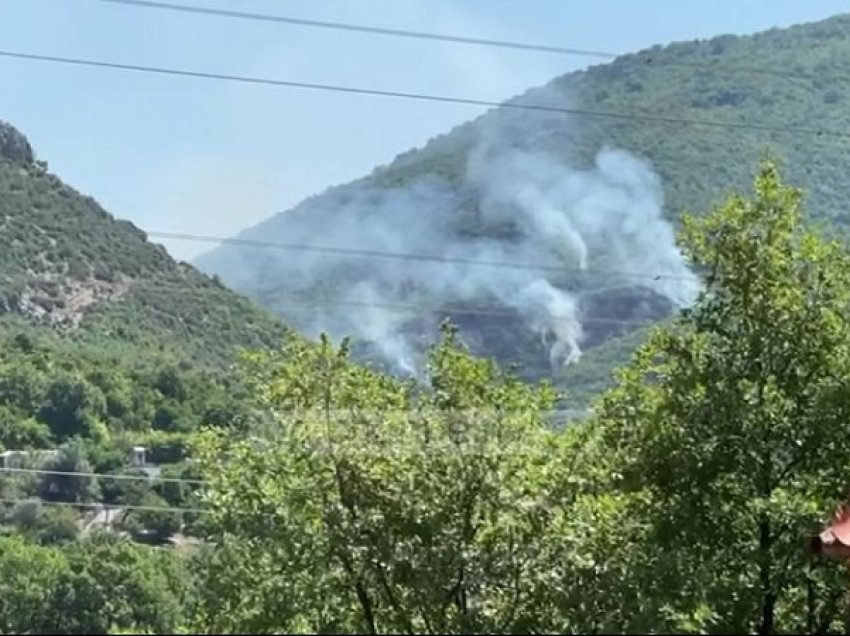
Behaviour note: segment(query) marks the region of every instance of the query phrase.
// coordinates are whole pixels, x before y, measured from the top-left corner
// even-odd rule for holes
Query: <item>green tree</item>
[[[45,389],[45,385],[43,373],[17,358],[13,358],[7,362],[0,359],[0,406],[5,406],[29,412],[35,411],[42,402]]]
[[[140,505],[145,499],[152,489],[147,473],[139,468],[129,468],[112,473],[115,477],[104,476],[98,478],[102,495],[102,499],[105,503],[127,505]]]
[[[43,470],[49,471],[39,477],[37,492],[42,499],[67,503],[88,502],[95,500],[99,494],[99,488],[96,478],[92,476],[93,471],[90,463],[87,458],[84,445],[81,440],[76,439],[63,446],[57,455],[44,463]]]
[[[0,633],[105,634],[113,630],[138,630],[133,633],[174,633],[194,607],[194,588],[182,556],[172,551],[157,550],[135,544],[110,534],[102,534],[58,547],[33,545],[20,537],[0,538]]]
[[[152,382],[153,387],[165,397],[179,401],[186,399],[187,395],[187,391],[183,377],[179,370],[173,366],[169,365],[158,370],[155,375]]]
[[[52,435],[48,426],[28,416],[23,412],[0,406],[0,448],[16,449],[44,449],[52,446]]]
[[[83,379],[70,374],[62,374],[52,380],[45,391],[45,402],[38,412],[38,419],[48,425],[55,436],[61,441],[77,436],[94,436],[98,429],[95,423],[103,420],[106,413],[106,401],[101,391]]]
[[[161,475],[163,479],[176,481],[159,481],[156,485],[156,491],[170,507],[188,509],[190,511],[180,512],[181,519],[185,526],[181,531],[194,534],[202,531],[205,521],[206,514],[191,511],[191,509],[199,509],[201,505],[199,494],[202,476],[198,466],[193,462],[186,462],[178,464],[166,465],[162,467]]]
[[[54,610],[58,622],[53,625],[51,633],[74,633],[83,634],[106,633],[112,628],[133,628],[161,633],[172,633],[182,620],[183,608],[191,606],[191,586],[179,555],[134,544],[126,540],[104,533],[70,545],[64,551],[69,570],[54,584],[57,591]]]
[[[58,507],[54,506],[43,508],[34,528],[34,539],[41,545],[65,544],[76,540],[80,534],[79,519],[73,511],[66,507]]]
[[[5,634],[42,633],[56,633],[61,623],[54,607],[58,582],[69,573],[69,566],[62,552],[54,548],[44,548],[27,543],[22,537],[0,537],[0,632]]]
[[[157,543],[165,541],[174,534],[180,530],[181,524],[180,512],[176,510],[170,510],[168,502],[154,492],[146,492],[142,498],[134,504],[144,509],[129,510],[124,524],[136,538],[148,538],[152,541]]]
[[[686,254],[706,272],[705,289],[695,306],[684,313],[671,328],[658,329],[619,377],[619,386],[598,403],[595,426],[603,426],[605,445],[615,451],[609,463],[618,490],[637,494],[646,501],[643,515],[651,530],[641,548],[662,572],[653,585],[660,608],[659,620],[673,620],[673,629],[762,634],[831,628],[836,608],[834,571],[815,568],[805,560],[804,537],[844,493],[849,476],[848,465],[850,398],[850,259],[839,244],[826,241],[803,229],[799,192],[782,184],[775,168],[767,162],[756,177],[754,198],[732,197],[703,220],[686,219],[681,241]],[[815,588],[828,591],[826,597],[812,593]]]
[[[430,353],[428,388],[419,389],[350,364],[345,346],[337,350],[325,338],[317,348],[295,344],[275,355],[256,355],[251,360],[261,404],[279,415],[278,435],[238,440],[223,432],[207,434],[198,444],[197,460],[210,484],[206,495],[217,525],[213,538],[221,549],[209,558],[210,580],[218,593],[203,604],[201,628],[266,633],[283,630],[378,632],[515,631],[556,625],[549,574],[540,559],[557,551],[545,548],[571,490],[560,458],[571,456],[567,438],[548,431],[545,419],[555,397],[547,387],[532,388],[499,371],[491,362],[474,359],[456,344],[453,330],[447,329],[444,341]],[[226,582],[215,573],[228,572]]]

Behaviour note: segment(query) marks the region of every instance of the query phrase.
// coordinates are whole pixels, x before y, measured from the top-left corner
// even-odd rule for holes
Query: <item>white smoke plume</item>
[[[240,237],[303,244],[436,256],[439,260],[391,260],[314,252],[223,246],[197,260],[200,267],[240,290],[256,295],[310,336],[325,331],[337,338],[347,334],[373,343],[397,371],[415,372],[419,345],[403,326],[423,315],[409,305],[435,307],[456,304],[498,306],[515,311],[547,346],[552,367],[572,363],[581,356],[582,321],[580,295],[590,279],[597,287],[615,283],[647,286],[679,307],[691,303],[699,289],[675,243],[673,228],[663,219],[661,182],[648,163],[620,150],[602,148],[591,167],[571,168],[568,149],[557,146],[568,124],[561,115],[497,111],[455,132],[459,153],[466,153],[465,174],[451,181],[426,172],[396,187],[378,187],[363,181],[333,189],[242,233]],[[500,267],[471,264],[472,260],[526,264],[542,263],[553,267]],[[632,272],[651,275],[643,278],[628,276]]]

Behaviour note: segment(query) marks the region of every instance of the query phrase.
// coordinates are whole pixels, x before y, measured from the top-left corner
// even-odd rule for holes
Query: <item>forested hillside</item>
[[[748,187],[754,168],[767,152],[773,152],[792,181],[807,191],[809,215],[850,222],[844,203],[848,188],[839,166],[848,142],[830,135],[793,134],[793,129],[841,133],[850,122],[850,78],[845,67],[850,56],[850,15],[841,15],[819,22],[743,36],[722,35],[711,39],[660,45],[557,78],[547,86],[532,89],[510,101],[613,113],[659,115],[682,119],[773,125],[790,129],[784,133],[742,129],[734,133],[720,127],[558,114],[537,115],[547,124],[529,144],[542,147],[575,162],[578,167],[590,167],[600,147],[609,145],[649,159],[662,179],[665,194],[664,211],[674,221],[686,210],[705,210],[721,196]],[[376,169],[370,179],[382,185],[402,185],[420,174],[436,173],[456,182],[465,176],[466,154],[473,142],[473,121]],[[536,116],[521,112],[487,114],[481,118],[508,117],[518,122]]]
[[[135,537],[163,541],[177,531],[192,532],[192,523],[169,508],[189,505],[193,486],[167,487],[149,480],[142,466],[132,465],[131,449],[143,446],[145,467],[172,478],[190,478],[194,470],[186,462],[190,437],[204,426],[230,427],[245,423],[249,414],[239,376],[232,369],[239,350],[270,347],[294,337],[276,318],[186,264],[176,262],[129,222],[116,220],[89,197],[79,194],[49,172],[21,133],[0,122],[0,421],[0,465],[26,469],[0,474],[0,529],[50,541],[72,540],[98,518],[99,505],[139,507],[122,518],[123,528]],[[73,478],[58,474],[71,471],[104,476]],[[58,503],[79,505],[74,511]]]
[[[833,563],[818,553],[841,555],[842,538],[812,541],[847,491],[850,405],[850,251],[805,229],[799,192],[782,184],[775,166],[765,164],[750,195],[730,197],[708,217],[686,221],[680,237],[688,257],[708,270],[705,296],[646,339],[583,424],[552,427],[555,394],[548,385],[531,386],[463,349],[454,326],[443,325],[441,340],[428,348],[423,383],[404,382],[351,362],[347,343],[289,341],[279,349],[254,352],[241,365],[246,403],[267,413],[266,427],[214,427],[194,437],[189,475],[200,481],[156,482],[154,496],[166,499],[188,490],[172,520],[132,507],[141,519],[121,523],[137,542],[113,532],[77,532],[67,514],[45,515],[36,503],[15,507],[15,537],[0,537],[0,631],[14,633],[665,633],[844,633],[850,604],[846,591],[846,564]],[[141,545],[138,524],[150,523],[161,534],[183,525],[198,537],[199,545],[164,549]],[[31,479],[37,492],[69,502],[100,484],[67,474],[62,480]],[[145,488],[125,487],[117,496],[131,498]],[[63,459],[80,457],[73,445]]]
[[[629,123],[498,110],[394,161],[361,182],[329,191],[245,234],[347,248],[349,252],[222,251],[201,260],[229,270],[230,280],[309,331],[352,332],[353,339],[305,338],[259,307],[169,254],[49,173],[19,131],[0,126],[0,633],[502,633],[847,633],[850,626],[847,575],[850,541],[828,524],[850,524],[850,507],[836,515],[850,481],[850,246],[811,224],[813,218],[845,223],[846,200],[840,137]],[[850,58],[850,19],[843,17],[781,31],[655,49],[558,80],[520,99],[559,99],[572,106],[762,121],[833,130],[848,121],[838,66]],[[579,423],[563,408],[562,387],[574,405],[595,401]],[[773,64],[784,72],[754,76],[741,68]],[[759,162],[767,140],[780,161]],[[530,377],[554,377],[561,386],[526,381]],[[392,374],[360,362],[378,359]]]
[[[333,188],[240,234],[244,238],[368,250],[406,252],[436,256],[437,261],[402,261],[226,244],[199,258],[197,263],[313,334],[323,329],[377,343],[363,349],[363,356],[383,359],[390,369],[409,371],[423,333],[433,337],[440,319],[448,315],[461,325],[461,335],[478,353],[518,365],[526,378],[553,377],[580,397],[609,382],[610,363],[624,362],[634,339],[618,340],[620,334],[667,315],[690,291],[674,288],[685,274],[662,218],[676,225],[683,210],[708,210],[711,202],[750,182],[753,167],[768,154],[786,168],[789,179],[807,192],[811,216],[842,224],[849,220],[845,206],[850,190],[842,167],[848,141],[839,134],[850,124],[850,85],[846,71],[850,56],[850,16],[839,16],[824,21],[742,37],[731,36],[659,46],[564,76],[515,98],[512,102],[588,111],[775,126],[785,132],[519,110],[497,109],[401,156],[357,182]],[[455,258],[548,265],[546,270],[476,267]],[[558,370],[576,347],[591,357],[588,367]],[[621,155],[604,154],[604,148],[619,149]],[[410,303],[431,311],[404,309]],[[459,304],[472,312],[453,312]],[[592,351],[607,342],[605,353]]]
[[[75,341],[97,343],[97,347],[150,347],[206,365],[225,365],[232,361],[233,348],[265,346],[274,343],[283,331],[281,324],[265,312],[189,266],[174,261],[162,247],[148,242],[144,233],[130,223],[113,218],[91,198],[77,192],[47,171],[46,163],[37,161],[24,135],[0,121],[0,271],[0,328],[18,316],[33,324],[45,325]]]

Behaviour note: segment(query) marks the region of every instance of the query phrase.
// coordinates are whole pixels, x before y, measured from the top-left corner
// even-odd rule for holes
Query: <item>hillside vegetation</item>
[[[109,532],[80,532],[66,514],[48,514],[35,502],[22,502],[10,513],[17,536],[0,537],[0,631],[11,633],[582,633],[844,633],[850,604],[846,591],[846,567],[819,557],[818,542],[807,542],[846,491],[850,361],[850,250],[804,229],[798,192],[783,185],[774,166],[764,165],[751,196],[731,197],[705,219],[688,219],[681,234],[688,255],[707,269],[708,294],[649,337],[582,425],[551,427],[555,395],[547,385],[531,386],[465,350],[450,325],[429,350],[423,382],[403,382],[351,362],[347,343],[289,341],[281,348],[253,353],[242,361],[246,403],[266,409],[269,427],[211,429],[195,438],[190,475],[204,483],[182,500],[180,515],[143,514],[122,523],[130,531],[144,524],[161,535],[182,524],[202,539],[196,547],[151,548]],[[34,479],[37,493],[79,506],[98,484],[69,474],[61,480]],[[174,484],[160,483],[140,499],[142,505],[174,498]],[[173,394],[173,374],[154,373],[157,389]],[[144,489],[127,487],[109,495],[132,501]],[[60,459],[79,468],[79,450],[71,447]]]
[[[100,346],[155,348],[195,363],[214,366],[228,365],[236,347],[260,347],[275,343],[285,330],[278,320],[188,265],[175,262],[162,247],[148,242],[144,233],[128,222],[115,219],[88,196],[81,195],[48,172],[44,163],[35,160],[26,138],[9,126],[0,122],[0,254],[0,331],[14,317],[24,317],[29,323],[47,326],[71,340],[94,343]]]
[[[850,16],[842,15],[824,21],[740,37],[725,35],[702,41],[682,42],[652,48],[558,78],[511,100],[520,103],[617,113],[822,130],[822,135],[716,127],[504,109],[496,109],[378,168],[368,177],[327,191],[242,233],[244,237],[382,249],[392,235],[394,249],[455,255],[441,250],[446,242],[458,246],[457,255],[475,258],[483,241],[502,241],[501,259],[510,261],[510,242],[528,240],[531,249],[519,252],[527,261],[558,262],[560,255],[538,236],[529,237],[525,221],[510,204],[495,217],[482,212],[492,194],[481,190],[474,170],[483,138],[499,136],[508,150],[543,155],[571,168],[568,176],[596,171],[599,150],[610,146],[647,160],[659,175],[662,189],[661,214],[676,227],[683,211],[705,214],[714,200],[747,187],[755,165],[767,155],[785,167],[788,181],[806,191],[810,217],[840,225],[850,223],[846,205],[850,192],[843,165],[849,139],[828,134],[847,130],[850,120]],[[314,332],[327,325],[366,339],[385,340],[392,351],[399,340],[412,343],[425,334],[433,335],[438,321],[374,310],[351,324],[357,308],[333,303],[355,295],[350,289],[373,283],[358,299],[385,301],[424,300],[441,315],[451,315],[452,293],[475,306],[497,306],[514,311],[503,299],[514,292],[493,293],[490,281],[473,292],[446,291],[446,282],[432,283],[442,269],[447,279],[461,280],[467,271],[429,263],[355,260],[324,254],[315,257],[333,263],[314,285],[309,279],[312,264],[300,269],[300,253],[222,246],[198,259],[199,266],[281,314],[301,329]],[[627,359],[635,340],[621,333],[669,314],[670,303],[657,296],[653,275],[666,273],[649,258],[669,246],[650,238],[635,251],[645,256],[617,263],[617,247],[606,247],[604,233],[591,245],[589,269],[628,269],[624,276],[607,273],[577,277],[568,270],[547,277],[549,283],[576,296],[583,327],[586,360],[553,377],[575,395],[585,396],[610,383],[610,368]],[[474,318],[455,317],[462,323],[461,334],[478,354],[492,357],[504,364],[517,364],[526,378],[552,377],[546,347],[525,316],[501,318],[486,315]],[[403,213],[410,197],[434,226],[451,228],[430,245],[398,239],[407,223],[411,234],[426,235],[416,219]],[[423,188],[435,182],[454,196],[443,203],[422,197]],[[292,298],[318,298],[323,301],[322,312],[308,313],[292,303]],[[619,297],[602,292],[595,303],[586,304],[581,293],[619,286]],[[591,318],[636,322],[613,330]],[[623,220],[612,219],[606,229],[614,242]],[[387,270],[406,273],[408,284],[401,282],[402,273],[388,279]],[[648,273],[642,278],[628,275],[628,271]],[[592,353],[605,342],[604,352]]]
[[[294,336],[275,317],[186,264],[175,262],[162,247],[148,242],[144,234],[129,222],[116,220],[89,197],[81,195],[48,172],[46,164],[37,160],[24,135],[0,122],[0,415],[0,450],[52,452],[47,461],[25,460],[29,469],[98,473],[103,477],[79,479],[39,473],[0,474],[0,531],[21,531],[32,537],[73,537],[91,520],[97,503],[163,508],[162,514],[129,514],[121,523],[136,537],[152,532],[162,541],[178,529],[191,533],[191,524],[166,511],[171,506],[186,506],[192,496],[189,488],[165,488],[150,481],[131,462],[131,448],[144,446],[147,462],[167,475],[184,477],[193,473],[186,461],[191,437],[203,426],[230,427],[244,422],[249,414],[238,374],[231,370],[240,349],[267,348]],[[85,506],[74,513],[41,503],[73,503]],[[130,479],[112,478],[113,474],[130,475]]]
[[[29,560],[41,567],[24,573],[17,589],[1,581],[0,625],[27,626],[35,615],[58,620],[52,606],[73,593],[78,599],[63,618],[72,626],[103,625],[111,618],[122,629],[181,629],[204,633],[706,633],[710,634],[843,633],[848,609],[845,567],[807,553],[806,538],[817,532],[846,489],[850,366],[850,251],[804,229],[798,192],[783,185],[774,166],[764,165],[751,196],[731,197],[708,217],[686,221],[681,234],[688,255],[707,269],[707,295],[648,337],[582,425],[550,427],[555,394],[547,385],[531,386],[463,349],[453,326],[443,326],[442,340],[429,348],[423,382],[403,382],[352,363],[347,345],[293,343],[249,356],[243,367],[250,395],[270,413],[268,434],[216,430],[197,437],[193,457],[203,484],[205,546],[190,555],[176,550],[149,553],[120,543],[108,546],[89,540],[54,547],[0,539],[0,573]],[[126,563],[109,578],[120,583],[109,591],[100,572],[87,570],[81,551]],[[116,612],[97,611],[86,590],[105,595]],[[80,567],[86,578],[68,575]]]
[[[850,547],[826,530],[850,483],[850,246],[811,226],[811,216],[842,222],[839,199],[808,197],[785,183],[775,162],[762,162],[748,191],[717,198],[714,206],[683,188],[701,214],[677,216],[679,253],[657,219],[656,183],[640,161],[587,148],[588,171],[565,170],[536,153],[501,155],[532,159],[525,178],[549,203],[561,200],[534,179],[567,182],[616,205],[584,208],[584,213],[625,207],[624,233],[606,226],[588,235],[590,265],[610,268],[605,276],[565,267],[551,274],[453,270],[463,283],[504,306],[476,315],[455,306],[416,316],[398,329],[384,330],[377,297],[366,317],[377,334],[418,338],[437,327],[437,338],[427,342],[415,382],[377,371],[354,359],[371,355],[363,339],[309,342],[257,307],[166,253],[49,174],[20,134],[2,124],[0,135],[0,298],[0,450],[28,448],[23,467],[0,470],[0,633],[448,633],[848,633],[847,563],[835,563]],[[335,190],[319,222],[331,236],[370,236],[345,218],[353,203],[373,223],[390,210],[420,236],[481,248],[519,244],[518,256],[575,258],[576,251],[554,249],[529,221],[553,219],[549,205],[536,217],[489,182],[475,182],[463,150],[468,126],[370,177],[404,184]],[[548,383],[530,384],[470,348],[507,359],[526,348],[549,355],[576,335],[568,318],[535,335],[527,308],[569,312],[573,300],[586,315],[583,357],[558,376],[579,405],[596,399],[579,424]],[[846,18],[779,32],[693,44],[711,60],[723,60],[740,46],[769,53],[775,41],[808,43],[793,61],[839,49]],[[381,274],[457,292],[456,282],[435,269],[405,263],[377,269],[335,260],[336,277],[319,282],[332,301],[339,287],[377,293],[358,279]],[[625,268],[642,249],[652,266],[689,264],[702,273],[702,289],[684,311],[669,312],[693,287],[629,282]],[[602,135],[592,126],[552,127],[507,117],[499,126],[519,126],[511,140],[560,147],[566,135]],[[693,173],[717,190],[738,189],[739,179],[714,154]],[[423,212],[459,218],[450,236],[417,219]],[[496,162],[493,181],[504,186],[525,162]],[[297,304],[288,291],[265,299],[283,313]],[[572,76],[576,93],[594,75],[637,58]],[[747,108],[748,99],[726,97],[705,110]],[[645,92],[648,81],[621,94],[612,79],[604,100]],[[145,446],[151,466],[134,466],[129,457],[135,445]],[[416,179],[431,156],[443,178]],[[404,339],[388,340],[381,351],[405,354]],[[649,226],[656,243],[627,243]],[[826,169],[815,186],[841,187]],[[603,252],[601,236],[629,258]],[[392,225],[379,227],[382,238],[397,238]],[[325,261],[300,261],[305,273]],[[823,206],[807,217],[802,202]],[[850,524],[849,507],[833,521]],[[776,58],[793,65],[780,46]]]
[[[662,178],[666,213],[675,222],[685,210],[702,213],[724,195],[745,189],[753,177],[753,168],[768,152],[785,168],[786,178],[806,191],[809,215],[850,224],[850,216],[844,204],[850,193],[841,165],[850,141],[841,136],[850,124],[850,15],[841,15],[823,21],[744,36],[723,35],[708,39],[661,45],[559,77],[546,86],[532,89],[508,101],[594,111],[773,126],[824,131],[824,135],[785,133],[556,114],[528,115],[520,111],[493,111],[479,119],[505,117],[516,120],[530,117],[545,120],[545,133],[530,143],[588,168],[601,146],[616,146],[648,159]],[[388,187],[406,183],[419,174],[434,173],[451,180],[462,180],[472,136],[472,122],[432,141],[420,150],[412,150],[374,171],[368,180]]]

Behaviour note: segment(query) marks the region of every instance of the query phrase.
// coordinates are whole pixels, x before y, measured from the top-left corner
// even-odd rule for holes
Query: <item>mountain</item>
[[[237,347],[259,347],[274,344],[286,330],[279,320],[185,263],[175,262],[162,247],[148,242],[144,233],[130,223],[113,218],[91,198],[80,194],[48,172],[45,163],[37,160],[26,138],[11,126],[0,122],[0,246],[0,331],[22,323],[41,326],[69,340],[127,349],[152,347],[191,362],[213,367],[229,364]]]
[[[129,469],[130,448],[139,444],[147,448],[149,461],[176,465],[185,457],[187,441],[201,425],[238,426],[250,412],[240,376],[230,370],[238,349],[274,347],[293,334],[278,318],[186,264],[175,262],[162,247],[148,242],[144,233],[128,222],[115,219],[92,199],[79,193],[48,172],[46,163],[37,160],[25,137],[9,125],[0,123],[0,398],[0,449],[64,449],[61,461],[79,471],[112,472]],[[0,483],[3,497],[32,496],[33,489],[5,482]],[[100,496],[104,502],[125,496],[108,480]]]
[[[792,183],[804,187],[812,215],[841,225],[850,221],[846,207],[850,189],[842,168],[846,139],[834,135],[850,125],[850,15],[841,15],[824,21],[740,37],[731,35],[655,47],[557,78],[514,98],[509,103],[571,109],[573,113],[497,108],[403,155],[360,180],[333,188],[242,232],[238,238],[331,247],[337,250],[258,249],[227,243],[196,259],[197,266],[266,305],[303,331],[355,335],[362,357],[382,360],[393,370],[413,372],[419,349],[443,317],[454,317],[473,350],[519,367],[527,377],[554,377],[584,395],[606,385],[611,365],[624,360],[639,336],[632,330],[664,317],[694,297],[699,285],[676,249],[674,231],[683,210],[701,213],[730,191],[746,189],[759,162],[767,154],[778,160]],[[751,124],[753,129],[634,119],[639,116]],[[589,117],[575,111],[602,111],[616,116]],[[390,258],[375,252],[410,253],[413,258]]]

